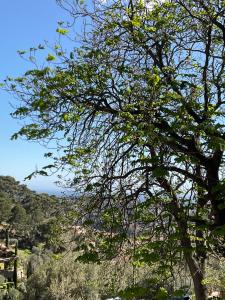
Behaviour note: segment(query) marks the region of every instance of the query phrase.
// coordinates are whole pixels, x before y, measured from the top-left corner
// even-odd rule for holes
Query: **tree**
[[[59,4],[70,11],[76,21],[81,17],[85,19],[86,26],[82,40],[74,50],[67,54],[60,45],[56,45],[54,55],[49,53],[46,59],[50,66],[36,67],[13,81],[9,78],[8,87],[23,101],[12,116],[31,119],[13,138],[24,136],[29,140],[49,140],[58,148],[58,157],[51,152],[46,153],[46,157],[53,157],[54,163],[39,172],[46,176],[48,168],[56,167],[70,172],[69,184],[91,201],[84,208],[89,213],[92,208],[103,212],[103,222],[109,220],[113,225],[113,232],[120,232],[120,240],[125,236],[128,228],[133,232],[134,239],[139,238],[143,229],[145,234],[157,229],[167,230],[163,237],[164,241],[173,239],[177,242],[176,249],[182,249],[194,283],[196,299],[207,299],[207,290],[203,282],[206,257],[210,251],[216,251],[224,255],[225,214],[224,191],[224,90],[225,86],[224,71],[225,28],[223,20],[225,5],[222,1],[189,0],[155,1],[147,5],[144,1],[94,1],[93,5],[57,0]],[[141,256],[155,252],[150,246],[159,237],[158,232],[151,241],[146,238],[147,244],[145,251],[138,251]],[[58,28],[57,32],[61,35],[69,34],[66,28]]]
[[[9,219],[11,215],[11,211],[13,206],[13,202],[12,199],[9,198],[8,195],[3,192],[0,192],[0,222],[8,222]]]

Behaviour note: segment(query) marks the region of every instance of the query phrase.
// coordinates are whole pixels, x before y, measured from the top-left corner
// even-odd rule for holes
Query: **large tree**
[[[225,144],[224,122],[225,86],[224,68],[225,60],[225,30],[224,19],[225,3],[219,0],[159,1],[98,1],[89,4],[70,1],[57,0],[59,4],[70,11],[79,27],[82,17],[85,30],[71,53],[66,53],[60,44],[55,46],[54,52],[47,56],[48,66],[37,67],[27,72],[24,76],[8,82],[10,88],[22,102],[13,115],[17,117],[29,117],[28,122],[14,137],[24,136],[31,140],[47,140],[58,149],[57,156],[50,151],[45,155],[53,158],[55,168],[61,167],[65,172],[69,171],[70,177],[68,184],[87,197],[84,206],[87,212],[93,208],[99,211],[104,210],[103,223],[110,219],[115,231],[119,228],[123,232],[135,231],[139,237],[142,230],[148,235],[145,251],[137,251],[140,256],[152,251],[150,235],[153,229],[163,228],[165,234],[158,239],[165,242],[169,237],[177,242],[189,267],[194,284],[196,299],[207,299],[207,291],[202,281],[204,277],[204,266],[207,255],[211,250],[224,254],[225,210],[224,193],[224,161],[223,152]],[[58,28],[59,35],[67,35],[67,28]],[[156,241],[158,234],[153,233],[152,244]],[[40,172],[45,175],[46,169]]]

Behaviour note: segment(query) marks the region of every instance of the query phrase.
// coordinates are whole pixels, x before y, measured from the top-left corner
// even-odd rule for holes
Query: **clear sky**
[[[29,63],[24,62],[17,53],[17,50],[25,50],[42,43],[46,40],[53,44],[57,39],[57,35],[56,31],[57,25],[57,21],[65,20],[69,20],[68,14],[55,4],[55,0],[2,0],[0,7],[0,37],[1,41],[0,45],[0,82],[8,75],[14,77],[20,75],[25,71],[32,67]],[[23,140],[11,141],[10,137],[19,127],[18,122],[10,117],[10,114],[13,110],[9,103],[15,103],[15,99],[4,91],[0,90],[0,163],[0,175],[9,175],[14,177],[18,180],[22,182],[24,178],[37,168],[43,166],[47,163],[43,157],[44,149],[39,144],[28,142]],[[53,183],[55,178],[40,177],[25,182],[31,189],[46,192],[51,192],[57,190]]]

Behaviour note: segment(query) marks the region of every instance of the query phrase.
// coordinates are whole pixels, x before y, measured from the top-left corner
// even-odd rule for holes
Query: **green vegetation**
[[[89,241],[85,239],[76,247],[81,253],[79,260],[85,262],[100,263],[105,258],[112,260],[122,251],[137,266],[158,264],[158,274],[165,275],[182,263],[187,265],[193,282],[196,300],[207,300],[206,262],[212,255],[225,256],[225,202],[224,154],[225,140],[224,126],[225,62],[225,31],[224,18],[225,2],[220,0],[156,1],[147,7],[144,1],[96,1],[94,6],[81,1],[57,0],[58,4],[70,11],[76,22],[83,18],[86,25],[81,42],[68,54],[61,44],[46,52],[45,65],[35,62],[34,68],[14,80],[9,78],[6,85],[21,101],[13,114],[16,118],[26,119],[27,123],[12,138],[24,137],[29,140],[44,141],[59,152],[47,152],[46,157],[53,159],[53,163],[34,173],[46,176],[49,170],[60,169],[63,174],[70,174],[66,184],[77,192],[79,196],[73,208],[76,212],[76,218],[80,219],[95,238]],[[32,215],[33,200],[32,206],[14,205],[12,210],[6,207],[3,217],[7,219],[9,213],[27,222],[25,216],[28,208]],[[47,215],[43,215],[44,209],[39,210],[38,223],[45,228],[44,219],[51,219],[49,212],[55,209],[54,205],[46,209]],[[59,238],[61,226],[52,220],[48,223],[47,232],[55,228]],[[56,32],[65,37],[71,33],[61,23]],[[167,293],[162,289],[158,292],[159,297],[167,297]],[[140,292],[138,288],[131,293],[131,297]],[[41,196],[43,207],[48,203]],[[44,51],[43,47],[34,50]],[[37,233],[36,222],[33,227]],[[6,196],[2,194],[2,203]],[[29,222],[33,222],[34,213]],[[63,213],[63,221],[67,219]]]
[[[186,290],[191,294],[193,288],[187,266],[179,260],[171,259],[171,266],[167,265],[169,256],[165,251],[169,252],[168,244],[163,245],[156,241],[150,243],[154,250],[151,255],[146,247],[138,247],[133,262],[129,259],[131,242],[122,247],[119,254],[117,247],[111,248],[118,241],[109,236],[103,225],[101,230],[93,227],[93,223],[88,227],[74,226],[74,219],[67,217],[62,220],[62,212],[68,211],[67,201],[69,205],[70,217],[73,210],[78,209],[72,205],[71,198],[67,200],[44,194],[38,194],[21,185],[11,177],[0,176],[0,182],[4,195],[1,208],[3,224],[2,231],[2,238],[5,238],[5,229],[10,229],[10,244],[14,243],[16,238],[23,249],[19,249],[18,272],[18,289],[13,288],[13,283],[7,284],[4,277],[0,275],[0,300],[12,299],[31,300],[48,299],[53,300],[58,299],[79,300],[106,299],[120,294],[123,300],[140,299],[150,299],[161,300],[184,295]],[[224,270],[224,260],[209,259],[207,265],[204,283],[212,290],[221,290],[225,289]],[[31,226],[30,216],[34,209],[28,210],[30,200],[34,208],[38,209],[41,214],[53,214],[52,206],[48,213],[45,206],[41,207],[39,199],[54,199],[55,217],[44,218],[43,223],[38,223],[36,229],[32,229],[32,235],[27,228]],[[111,256],[114,249],[114,258],[110,260],[97,259],[99,255]],[[14,207],[20,207],[16,216],[17,223],[12,216],[15,212]],[[101,250],[97,256],[92,255],[97,248]],[[19,192],[20,198],[15,197]],[[19,200],[27,198],[25,202]],[[159,261],[160,256],[164,263]],[[26,209],[22,206],[26,203]],[[23,276],[19,278],[22,271]],[[6,290],[7,285],[11,287]]]
[[[1,275],[0,280],[1,289],[0,299],[27,299],[31,300],[48,299],[105,299],[112,296],[120,295],[125,299],[147,299],[151,298],[160,299],[163,287],[172,295],[179,283],[175,284],[171,273],[159,271],[159,264],[155,263],[150,266],[144,265],[138,267],[130,261],[128,256],[123,252],[111,261],[91,262],[92,258],[88,256],[85,250],[99,241],[103,243],[103,238],[99,237],[103,232],[91,227],[90,231],[79,226],[74,226],[74,219],[69,223],[69,217],[62,221],[62,211],[72,213],[71,199],[66,200],[45,194],[38,194],[30,190],[11,177],[0,176],[0,184],[3,192],[1,210],[2,215],[1,224],[2,243],[4,242],[5,232],[9,229],[9,244],[15,243],[15,237],[21,248],[18,252],[18,272],[19,276],[18,289],[13,288],[13,283],[6,283],[6,279]],[[46,217],[35,219],[39,221],[34,229],[31,219],[36,210]],[[43,203],[53,200],[48,212]],[[19,277],[22,271],[23,276]],[[9,285],[10,289],[6,290]]]
[[[71,205],[69,202],[62,198],[45,194],[39,194],[30,190],[24,185],[22,185],[13,178],[8,176],[0,176],[0,206],[1,210],[0,215],[0,222],[2,223],[1,234],[1,238],[5,238],[5,234],[6,228],[9,232],[9,237],[18,239],[20,248],[31,248],[37,245],[41,242],[51,243],[50,240],[54,241],[55,235],[59,236],[57,231],[56,233],[56,227],[63,223],[66,224],[63,220],[65,219],[70,220],[69,216],[66,215],[69,214]],[[51,240],[49,234],[50,230],[51,232]]]

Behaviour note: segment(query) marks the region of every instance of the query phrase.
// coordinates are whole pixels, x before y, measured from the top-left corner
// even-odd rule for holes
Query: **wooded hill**
[[[1,237],[4,238],[5,230],[8,229],[11,238],[17,238],[19,243],[19,247],[26,247],[31,248],[41,242],[51,243],[54,240],[54,232],[60,229],[59,224],[67,214],[69,207],[66,199],[43,193],[41,194],[31,190],[25,185],[17,181],[13,177],[7,176],[0,176],[0,213]]]

